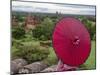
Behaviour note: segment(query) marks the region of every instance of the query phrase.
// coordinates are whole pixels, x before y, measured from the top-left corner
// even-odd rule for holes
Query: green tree
[[[38,38],[40,40],[50,40],[52,36],[53,26],[54,28],[54,23],[51,18],[46,17],[40,25],[36,27],[37,28],[33,30],[33,37]]]
[[[12,37],[16,39],[20,39],[24,37],[25,36],[25,32],[24,28],[20,27],[16,27],[18,28],[13,28],[12,31]]]
[[[88,30],[90,34],[91,40],[95,39],[93,40],[95,40],[96,30],[96,26],[94,22],[89,20],[85,17],[80,17],[80,19],[85,25],[85,26]]]

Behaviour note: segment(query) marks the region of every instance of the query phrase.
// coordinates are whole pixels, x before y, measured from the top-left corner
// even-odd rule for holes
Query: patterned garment
[[[65,64],[60,60],[59,59],[58,65],[56,71],[60,71],[58,72],[63,71],[73,71],[78,69],[78,67],[72,66],[67,65]]]

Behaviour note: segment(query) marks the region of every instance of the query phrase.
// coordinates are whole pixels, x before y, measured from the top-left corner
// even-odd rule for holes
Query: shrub
[[[96,31],[96,27],[95,22],[92,21],[85,17],[81,16],[80,15],[79,20],[85,24],[85,26],[88,30],[90,34],[91,40],[94,40],[95,39]]]
[[[18,47],[23,45],[21,41],[22,40],[19,40],[12,38],[12,46],[15,46],[17,49]]]
[[[50,40],[46,41],[40,41],[40,45],[43,46],[52,46],[52,41]]]
[[[33,37],[38,38],[40,40],[50,40],[51,38],[54,25],[54,22],[49,18],[45,18],[43,22],[38,26],[36,27],[37,28],[32,31],[33,33]]]
[[[16,15],[15,15],[19,22],[23,22],[25,19],[23,15],[18,15],[20,14]]]
[[[25,32],[24,28],[20,27],[16,27],[18,28],[13,28],[12,31],[12,37],[16,39],[20,39],[24,37],[25,36]]]
[[[58,59],[52,47],[49,47],[49,52],[50,52],[47,58],[42,61],[47,64],[49,66],[54,65],[58,63]]]
[[[29,43],[30,44],[23,44],[23,46],[19,46],[19,48],[15,51],[13,51],[13,55],[12,53],[13,57],[26,59],[29,63],[31,63],[35,61],[39,61],[44,59],[47,58],[47,57],[49,53],[49,52],[48,48],[43,47],[38,45],[33,45]]]
[[[88,30],[90,34],[91,40],[93,40],[94,36],[96,33],[96,28],[95,24],[91,21],[87,20],[85,23],[85,25]]]

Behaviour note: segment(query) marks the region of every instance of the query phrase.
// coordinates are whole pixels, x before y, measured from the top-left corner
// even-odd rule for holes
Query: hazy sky
[[[59,12],[63,14],[79,14],[82,15],[80,14],[84,15],[88,15],[86,14],[91,15],[95,15],[95,6],[89,6],[77,5],[73,5],[65,4],[67,5],[55,4],[41,3],[27,2],[23,2],[13,1],[12,4],[12,10],[15,11],[19,11],[30,12],[34,12],[49,13],[54,13]]]
[[[96,0],[21,0],[22,1],[35,1],[46,2],[50,2],[63,3],[68,3],[71,4],[69,3],[74,4],[79,4],[92,5],[96,5]],[[20,0],[19,0],[19,1],[20,1]]]

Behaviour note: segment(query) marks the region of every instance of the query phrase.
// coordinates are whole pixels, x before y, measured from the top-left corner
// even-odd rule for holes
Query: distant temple
[[[18,18],[17,20],[16,16],[12,16],[12,26],[18,26]]]
[[[25,21],[25,27],[27,30],[32,29],[34,29],[37,25],[39,23],[39,19],[35,16],[33,16],[29,14],[26,18]]]
[[[20,25],[24,25],[26,31],[32,29],[34,29],[37,25],[38,24],[40,23],[40,19],[36,16],[31,16],[33,15],[29,14],[24,18],[26,19],[22,22],[21,23],[15,15],[12,16],[12,26],[15,27],[19,26]]]

